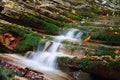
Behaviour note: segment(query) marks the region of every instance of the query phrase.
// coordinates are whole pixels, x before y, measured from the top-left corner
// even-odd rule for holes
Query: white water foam
[[[59,41],[60,42],[64,40],[79,41],[77,40],[79,40],[80,42],[83,34],[82,32],[79,32],[78,31],[80,30],[76,29],[70,29],[67,33],[63,34],[64,35],[55,36],[55,40]],[[76,32],[78,32],[77,35]]]
[[[56,60],[58,56],[66,56],[73,57],[69,55],[67,55],[63,53],[58,52],[58,50],[62,45],[60,42],[63,40],[69,39],[72,40],[81,40],[82,33],[80,32],[79,32],[76,34],[75,35],[76,31],[80,31],[77,29],[70,29],[66,34],[54,37],[56,38],[54,39],[58,41],[57,42],[53,41],[52,42],[50,41],[46,42],[45,46],[44,47],[45,50],[41,51],[31,52],[31,54],[27,54],[27,57],[31,59],[37,63],[36,65],[37,67],[38,65],[37,64],[39,64],[41,69],[50,70],[57,70],[58,69]]]

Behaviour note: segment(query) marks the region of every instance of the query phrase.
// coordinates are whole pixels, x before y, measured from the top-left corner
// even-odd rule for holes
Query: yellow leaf
[[[83,41],[85,42],[89,41],[91,38],[91,36],[89,36]]]
[[[4,41],[2,36],[0,36],[0,41],[3,45],[4,43]]]
[[[120,50],[118,49],[117,48],[114,52],[115,54],[119,54]]]

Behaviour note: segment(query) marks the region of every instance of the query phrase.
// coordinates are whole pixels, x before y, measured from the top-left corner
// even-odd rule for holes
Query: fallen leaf
[[[117,48],[114,52],[115,54],[119,54],[120,50],[118,49]]]
[[[115,32],[108,32],[108,34],[115,34]]]
[[[3,45],[4,43],[3,36],[0,36],[0,41]]]
[[[82,42],[86,42],[90,40],[91,38],[91,36],[89,36]]]
[[[10,48],[15,48],[19,42],[19,38],[15,38],[15,39],[10,45],[9,44]]]

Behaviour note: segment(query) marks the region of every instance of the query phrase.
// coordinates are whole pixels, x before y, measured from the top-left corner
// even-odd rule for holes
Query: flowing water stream
[[[70,29],[68,32],[63,35],[57,36],[55,37],[55,41],[51,41],[53,42],[49,41],[45,43],[47,44],[44,46],[44,50],[43,51],[39,51],[33,52],[28,56],[29,59],[29,56],[31,60],[32,58],[32,60],[37,62],[42,66],[45,68],[47,68],[47,71],[49,69],[50,70],[54,70],[58,69],[57,65],[56,58],[61,55],[66,56],[68,56],[66,54],[58,52],[59,47],[62,46],[61,41],[66,40],[64,39],[75,40],[81,40],[82,33],[80,32],[76,32],[80,30],[76,29]]]
[[[30,68],[41,72],[45,74],[44,75],[48,76],[50,79],[51,80],[73,80],[72,77],[71,77],[68,75],[60,71],[57,65],[57,64],[56,60],[58,56],[63,56],[74,57],[70,55],[69,55],[59,52],[58,51],[59,47],[61,47],[62,46],[61,41],[68,39],[71,40],[81,40],[82,33],[77,31],[80,31],[77,29],[71,29],[66,33],[64,34],[59,36],[55,36],[55,40],[54,41],[50,41],[46,42],[46,43],[42,50],[40,49],[36,50],[38,51],[28,52],[29,53],[24,56],[26,57],[21,57],[17,55],[5,55],[15,59],[18,63],[20,66],[20,64]]]
[[[83,34],[81,31],[80,33],[78,29],[70,29],[70,31],[69,29],[67,33],[66,31],[66,33],[55,37],[56,40],[61,42],[61,41],[65,40],[78,41],[78,40],[81,41],[81,38]]]
[[[49,72],[50,74],[54,72],[54,73],[58,75],[58,74],[64,76],[61,74],[64,74],[60,71],[59,71],[56,60],[58,56],[65,56],[74,57],[63,53],[58,52],[59,47],[60,47],[62,46],[61,41],[68,39],[71,40],[81,40],[82,33],[77,31],[80,31],[77,29],[71,29],[66,33],[64,34],[59,36],[55,36],[55,40],[54,41],[50,41],[46,42],[45,46],[44,46],[43,50],[38,50],[34,52],[30,53],[32,54],[26,55],[28,59],[29,58],[31,61],[32,59],[32,65],[29,66],[33,67],[37,66],[38,69],[38,66],[41,71],[42,69],[42,72],[48,72],[47,74],[47,76]],[[28,63],[30,62],[25,62]],[[58,79],[61,80],[63,79]],[[65,74],[64,75],[65,77]]]

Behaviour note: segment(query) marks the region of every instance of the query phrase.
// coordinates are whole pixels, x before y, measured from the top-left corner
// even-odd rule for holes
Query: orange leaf
[[[83,41],[85,42],[89,41],[91,38],[91,36],[89,36]]]
[[[115,34],[115,32],[108,32],[108,34]]]
[[[12,48],[15,48],[19,42],[19,38],[15,38],[15,40],[10,44],[12,45],[8,45]]]
[[[117,49],[113,52],[116,54],[118,54],[120,51],[119,49]]]
[[[70,18],[67,19],[71,22],[72,22],[74,21]]]

